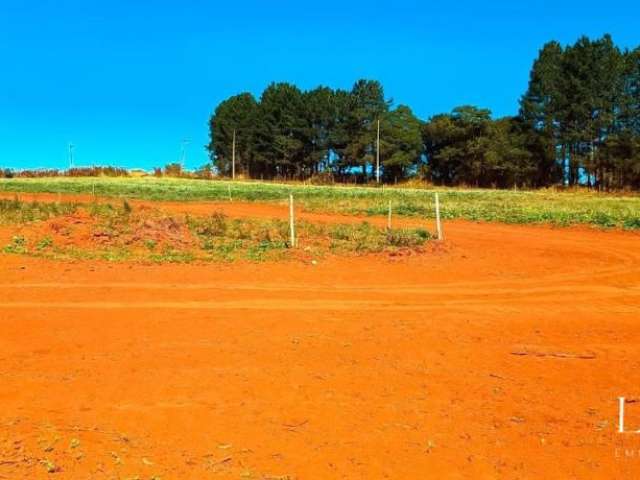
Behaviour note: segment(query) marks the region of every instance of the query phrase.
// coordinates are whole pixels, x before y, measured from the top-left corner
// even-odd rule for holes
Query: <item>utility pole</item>
[[[186,160],[186,147],[190,142],[188,139],[184,138],[181,143],[181,155],[180,162],[182,169],[184,169]]]
[[[70,169],[74,167],[73,154],[73,150],[75,146],[70,142],[69,141],[68,147],[69,163],[69,167]]]
[[[236,146],[236,131],[234,128],[233,132],[232,149],[232,179],[235,180],[235,166]]]
[[[376,153],[376,182],[380,184],[380,121],[378,118],[377,125],[377,132]]]

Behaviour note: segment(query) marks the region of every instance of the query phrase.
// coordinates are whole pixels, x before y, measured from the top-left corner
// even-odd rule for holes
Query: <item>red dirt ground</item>
[[[384,256],[332,257],[315,265],[301,262],[168,265],[60,262],[0,254],[0,478],[193,479],[218,478],[254,479],[591,478],[637,478],[640,474],[640,434],[617,434],[618,396],[627,396],[627,428],[640,429],[640,235],[619,231],[447,222],[445,243],[421,255],[399,258]],[[286,215],[278,205],[234,204],[223,206],[229,215]],[[203,204],[161,204],[166,210],[208,212],[215,205]],[[302,214],[309,219],[345,222],[347,217]]]

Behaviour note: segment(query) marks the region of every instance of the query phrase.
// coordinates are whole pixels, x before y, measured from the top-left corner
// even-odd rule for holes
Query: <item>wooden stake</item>
[[[228,185],[228,197],[230,202],[232,202],[231,188],[229,183]]]
[[[293,196],[290,192],[289,199],[289,208],[290,230],[290,243],[292,248],[296,246],[295,228],[294,211],[294,203]]]
[[[391,230],[392,226],[392,220],[391,222],[392,216],[392,211],[391,200],[389,200],[388,207],[388,224],[387,226],[388,230]]]
[[[441,224],[440,213],[439,194],[435,192],[435,205],[436,221],[437,237],[439,241],[443,240],[443,236]]]
[[[379,185],[380,181],[380,121],[378,118],[377,125],[377,129],[376,150],[376,181]]]

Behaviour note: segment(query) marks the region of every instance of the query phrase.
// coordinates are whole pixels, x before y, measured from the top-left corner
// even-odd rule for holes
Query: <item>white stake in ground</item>
[[[440,213],[439,194],[435,192],[435,207],[436,221],[437,237],[439,241],[443,240],[443,236],[441,224]]]
[[[378,118],[377,125],[377,129],[376,150],[376,183],[380,184],[380,121]]]
[[[295,228],[294,209],[294,203],[293,196],[291,193],[289,196],[289,208],[290,230],[290,243],[292,248],[296,246]]]
[[[388,230],[391,230],[392,226],[392,211],[391,200],[389,200],[388,207],[388,224],[387,226]]]
[[[231,188],[229,183],[228,185],[228,197],[230,202],[232,202]]]

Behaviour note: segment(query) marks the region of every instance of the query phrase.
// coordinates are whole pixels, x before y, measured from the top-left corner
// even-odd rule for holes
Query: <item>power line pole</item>
[[[191,142],[188,139],[184,138],[181,143],[181,152],[180,163],[182,168],[184,169],[186,160],[186,149],[187,145]]]
[[[69,142],[68,146],[69,164],[69,169],[73,168],[74,167],[73,154],[73,148],[76,146],[70,142]]]
[[[234,128],[233,132],[232,151],[232,179],[236,180],[235,179],[235,166],[236,146],[236,131]]]
[[[377,125],[377,131],[376,152],[376,182],[380,184],[380,121],[378,118]]]

